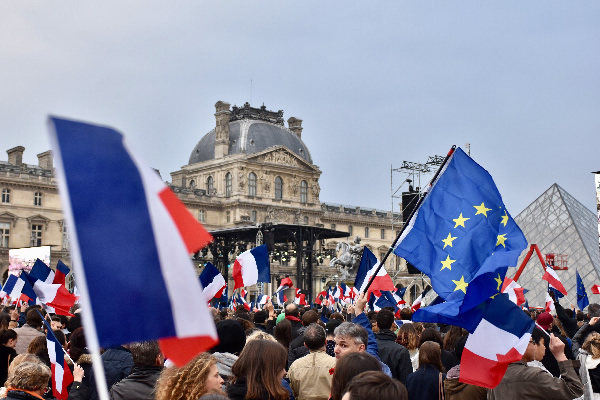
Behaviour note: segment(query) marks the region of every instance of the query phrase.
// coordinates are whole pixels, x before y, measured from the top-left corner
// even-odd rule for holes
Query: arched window
[[[248,195],[253,197],[256,196],[256,185],[257,177],[255,173],[251,172],[248,177]]]
[[[225,195],[226,197],[230,197],[232,194],[232,174],[229,172],[228,172],[225,177]]]
[[[309,220],[308,216],[304,216],[304,224],[307,225],[308,225],[309,221]]]
[[[370,237],[369,236],[369,227],[365,227],[364,236],[366,238]]]
[[[10,189],[6,188],[3,188],[2,191],[2,203],[10,203]]]
[[[195,189],[196,188],[196,184],[195,180],[190,180],[189,186],[191,189]]]
[[[306,181],[302,180],[300,183],[300,202],[303,203],[307,203],[308,199],[308,185]]]
[[[42,193],[40,192],[36,192],[34,195],[34,205],[37,206],[42,206]]]
[[[207,183],[206,186],[208,194],[211,195],[213,191],[214,185],[213,181],[213,177],[211,176],[210,175],[207,179]]]
[[[276,200],[280,200],[282,199],[283,187],[283,181],[281,177],[277,176],[275,179],[275,198]]]

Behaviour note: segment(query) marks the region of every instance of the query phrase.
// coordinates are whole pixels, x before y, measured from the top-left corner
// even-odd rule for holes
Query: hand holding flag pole
[[[379,271],[382,267],[389,256],[393,251],[398,241],[404,232],[408,224],[404,224],[399,233],[390,247],[381,261],[378,267],[374,273],[371,277],[367,285],[364,290],[364,293],[367,293],[369,288],[376,277]],[[446,164],[451,155],[453,154],[456,149],[456,145],[453,145],[435,174],[428,185],[431,186],[436,180]],[[410,221],[415,213],[416,213],[426,197],[428,192],[426,192],[419,200],[406,221]]]

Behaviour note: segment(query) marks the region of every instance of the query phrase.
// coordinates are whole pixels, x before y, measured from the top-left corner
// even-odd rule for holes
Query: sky
[[[600,3],[595,0],[565,1],[373,1],[369,2],[315,1],[213,1],[179,0],[164,2],[144,0],[89,2],[65,0],[58,1],[0,1],[0,152],[0,161],[8,159],[4,151],[20,145],[26,148],[23,162],[37,164],[37,154],[48,150],[47,118],[50,114],[112,126],[125,134],[129,143],[170,182],[170,174],[186,164],[194,145],[215,126],[214,105],[219,100],[240,106],[247,102],[273,110],[284,110],[284,118],[303,118],[303,138],[321,172],[321,201],[388,210],[398,210],[399,199],[392,200],[391,191],[407,190],[406,173],[390,171],[406,161],[424,163],[431,155],[445,155],[452,145],[470,144],[471,156],[492,174],[510,213],[516,215],[556,182],[591,210],[596,208],[593,171],[600,170],[599,144],[600,140]],[[421,175],[422,186],[432,175]]]

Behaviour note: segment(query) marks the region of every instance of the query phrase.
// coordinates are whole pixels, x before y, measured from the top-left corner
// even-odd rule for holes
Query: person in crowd
[[[560,378],[555,377],[538,368],[532,367],[527,367],[527,363],[535,358],[536,351],[545,346],[545,341],[549,337],[542,329],[535,327],[530,340],[521,361],[509,364],[506,372],[501,382],[496,388],[488,390],[488,400],[505,399],[542,399],[546,400],[559,399],[574,399],[580,397],[583,393],[583,386],[572,365],[565,355],[564,350],[565,344],[557,337],[550,333],[549,348],[557,361],[560,371]]]
[[[12,329],[9,329],[0,331],[0,386],[4,386],[6,380],[8,375],[8,370],[9,366],[14,359],[17,355],[15,348],[18,340],[18,336],[16,332]]]
[[[281,344],[268,340],[254,340],[246,344],[239,357],[233,366],[232,371],[234,376],[233,383],[227,387],[227,393],[231,400],[250,400],[259,399],[282,400],[288,400],[290,396],[289,392],[284,388],[281,382],[286,373],[287,355],[287,351]]]
[[[406,383],[406,377],[413,372],[409,351],[406,348],[395,341],[397,337],[395,333],[390,330],[394,325],[394,313],[388,310],[383,309],[376,315],[376,321],[379,331],[376,335],[378,350],[378,354],[382,362],[386,364],[390,368],[393,378],[397,379],[403,383]]]
[[[555,358],[549,347],[549,343],[545,343],[545,353],[541,362],[546,369],[555,377],[560,377],[560,371],[557,360]],[[547,312],[543,312],[536,318],[537,325],[541,327],[548,335],[552,332],[553,318],[551,314]],[[555,332],[555,336],[565,343],[564,352],[568,360],[573,360],[574,358],[571,348],[567,343],[567,340],[559,334]]]
[[[288,376],[295,398],[299,400],[309,400],[328,399],[332,381],[332,375],[329,371],[336,366],[336,359],[330,356],[325,352],[326,342],[326,330],[315,322],[306,328],[303,335],[304,339],[304,344],[311,354],[300,358],[293,362],[290,367],[288,372]]]
[[[288,365],[292,366],[290,365],[296,360],[309,354],[309,350],[304,344],[304,339],[303,335],[307,328],[309,326],[319,320],[319,315],[313,310],[307,310],[302,316],[302,321],[303,327],[299,330],[299,334],[295,339],[291,341],[289,348],[288,357]]]
[[[128,347],[122,346],[115,346],[107,349],[101,356],[108,390],[110,391],[113,385],[129,375],[134,365],[133,361],[133,357]],[[98,393],[95,386],[90,386],[90,396],[91,400],[98,400]],[[93,368],[90,372],[90,381],[95,380]]]
[[[298,336],[300,328],[302,327],[302,322],[300,318],[299,311],[300,311],[297,305],[292,303],[285,306],[285,319],[290,321],[292,329],[291,330],[292,336],[292,340]]]
[[[345,354],[339,358],[333,373],[330,398],[332,400],[341,400],[348,384],[357,376],[362,373],[368,371],[372,371],[381,372],[381,362],[373,356],[365,352],[351,352]]]
[[[554,304],[556,316],[560,322],[562,326],[567,337],[571,338],[575,335],[578,330],[577,321],[573,316],[574,310],[569,309],[565,310],[558,300],[555,297],[555,293],[551,290],[549,294],[552,299]]]
[[[585,392],[584,399],[591,399],[600,398],[600,333],[596,332],[592,332],[587,338],[578,353],[578,359],[580,362],[580,369],[579,373]]]
[[[446,398],[448,400],[485,400],[487,397],[487,392],[485,388],[460,382],[459,380],[460,372],[460,364],[447,371],[446,378],[444,382],[444,387]],[[454,353],[460,361],[467,340],[467,336],[461,336],[455,344]]]
[[[225,393],[221,389],[223,382],[217,367],[217,361],[215,357],[208,353],[201,353],[180,369],[174,366],[164,369],[156,384],[155,400],[196,400],[205,394],[214,393],[223,395]]]
[[[276,339],[284,348],[289,349],[290,344],[292,340],[292,323],[287,319],[285,319],[279,322],[274,330],[274,336]]]
[[[37,337],[45,337],[41,330],[43,324],[41,316],[36,308],[30,308],[26,313],[25,324],[19,328],[14,328],[14,330],[17,334],[19,338],[15,351],[19,354],[23,354],[27,352],[27,348],[32,340]]]
[[[589,322],[585,322],[579,329],[572,339],[573,353],[577,356],[577,352],[581,347],[587,338],[587,336],[593,332],[600,332],[600,324],[597,323],[600,318],[600,305],[593,303],[588,306],[588,316],[590,317]]]
[[[378,354],[378,348],[375,336],[372,331],[370,322],[364,312],[364,309],[367,303],[367,294],[361,293],[356,297],[355,310],[356,315],[352,322],[345,322],[339,325],[334,331],[336,344],[334,350],[336,359],[347,353],[352,352],[361,352],[365,351],[372,355],[380,362],[382,371],[392,377],[389,367],[380,360]]]
[[[330,318],[327,322],[325,326],[326,332],[327,332],[327,336],[326,353],[332,357],[335,357],[335,336],[334,332],[337,327],[343,322],[342,320]]]
[[[268,312],[265,310],[260,310],[254,313],[254,322],[255,328],[256,328],[266,333],[268,333],[268,331],[266,325],[266,321],[268,317]]]
[[[406,323],[401,325],[398,331],[397,336],[396,342],[402,345],[407,349],[409,353],[412,366],[413,372],[418,369],[418,363],[419,343],[420,339],[419,335],[416,330],[414,324],[410,323]]]
[[[341,400],[359,400],[382,399],[408,400],[408,393],[406,387],[398,381],[390,378],[382,372],[374,371],[366,371],[356,376],[347,386],[344,394]]]
[[[92,390],[96,390],[95,381],[90,380],[92,368],[92,357],[87,348],[87,346],[83,327],[79,327],[72,332],[67,347],[70,358],[83,369],[82,378],[78,384],[72,386],[69,394],[70,400],[73,400],[73,396],[79,399],[87,399]]]
[[[419,352],[419,366],[418,370],[408,376],[406,382],[409,400],[432,400],[444,398],[444,386],[443,382],[446,377],[441,359],[441,346],[439,342],[427,341],[421,344]]]
[[[449,351],[443,349],[443,341],[440,333],[433,327],[425,328],[420,337],[419,348],[424,342],[429,341],[435,342],[440,345],[441,353],[441,358],[444,369],[446,371],[459,364],[460,360],[458,360],[454,354]]]
[[[8,369],[8,376],[10,376],[18,365],[25,362],[41,363],[42,361],[36,356],[32,354],[26,353],[25,354],[17,355],[9,366]],[[4,387],[0,387],[0,399],[6,398],[7,392],[6,381]]]
[[[214,347],[210,351],[217,360],[217,367],[220,375],[224,380],[227,385],[233,376],[232,367],[237,360],[246,343],[246,339],[245,332],[241,324],[237,321],[230,319],[226,319],[219,322],[216,326],[217,334],[220,342]]]
[[[443,340],[443,349],[449,352],[453,353],[455,349],[455,346],[458,340],[469,332],[460,327],[456,326],[449,326],[447,331],[444,335]]]
[[[48,383],[51,377],[51,369],[41,362],[22,362],[10,373],[6,382],[7,392],[6,399],[33,400],[41,400],[46,392]]]
[[[113,385],[110,391],[110,397],[114,400],[154,400],[154,388],[163,368],[165,359],[157,341],[133,342],[129,347],[132,355],[134,366],[130,375]]]

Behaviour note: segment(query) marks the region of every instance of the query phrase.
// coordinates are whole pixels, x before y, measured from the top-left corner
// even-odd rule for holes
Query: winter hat
[[[542,313],[538,316],[536,321],[539,326],[543,329],[547,331],[551,327],[553,320],[553,318],[551,314],[547,312],[543,312],[545,313]]]

